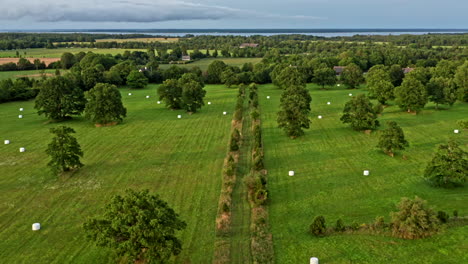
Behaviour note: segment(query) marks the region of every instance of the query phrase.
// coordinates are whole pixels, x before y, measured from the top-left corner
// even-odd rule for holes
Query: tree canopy
[[[84,110],[86,101],[82,90],[74,84],[72,80],[61,76],[46,79],[42,84],[39,93],[36,98],[35,103],[35,109],[37,109],[39,116],[43,114],[47,117],[54,120],[62,120],[73,115],[80,115]]]
[[[433,185],[437,187],[443,187],[447,188],[461,186],[467,181],[468,175],[468,153],[462,149],[456,141],[451,140],[446,144],[442,144],[438,146],[437,151],[430,162],[428,163],[423,176]]]
[[[117,195],[113,197],[110,203],[106,205],[102,216],[89,219],[85,222],[83,226],[87,234],[88,239],[95,242],[97,246],[110,248],[116,251],[117,255],[123,257],[127,257],[128,262],[141,261],[145,261],[151,263],[166,263],[172,255],[178,255],[182,249],[181,241],[176,236],[176,232],[184,229],[186,225],[166,202],[160,199],[158,195],[150,194],[148,190],[139,191],[127,190],[124,196]]]
[[[116,86],[114,85],[100,83],[90,90],[91,91],[86,92],[86,97],[88,101],[86,104],[85,113],[85,117],[93,122],[97,124],[111,124],[115,122],[121,122],[126,115],[127,111],[122,102],[120,93]]]
[[[359,94],[346,103],[343,111],[343,115],[340,120],[344,123],[349,123],[351,127],[355,130],[371,130],[376,128],[379,126],[379,122],[377,119],[377,114],[373,106],[368,97],[363,94]]]
[[[395,93],[396,101],[400,108],[408,111],[409,112],[415,111],[416,112],[423,108],[428,101],[427,94],[426,90],[424,86],[420,81],[415,78],[411,76],[405,77],[401,86],[395,88]]]
[[[384,152],[393,157],[395,150],[403,150],[409,145],[405,138],[403,131],[398,125],[395,121],[388,121],[387,124],[388,128],[383,131],[379,139],[377,147],[381,148]]]
[[[289,137],[295,138],[304,134],[303,129],[308,129],[310,125],[309,112],[310,114],[310,103],[312,99],[308,91],[305,87],[301,86],[291,86],[284,91],[281,97],[280,101],[280,105],[281,109],[278,113],[278,119],[277,117],[278,126],[284,130]]]
[[[75,137],[70,135],[76,131],[70,127],[62,126],[58,126],[60,127],[50,129],[50,133],[55,135],[51,143],[47,146],[46,153],[52,158],[48,164],[48,165],[54,173],[58,174],[58,173],[75,169],[82,167],[83,165],[80,161],[80,157],[83,157],[83,153],[80,146]]]

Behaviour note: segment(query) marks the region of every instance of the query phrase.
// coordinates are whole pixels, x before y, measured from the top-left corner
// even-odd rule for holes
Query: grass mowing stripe
[[[437,210],[451,212],[456,209],[466,215],[468,200],[465,187],[456,189],[439,189],[428,186],[421,177],[425,165],[432,155],[436,145],[445,142],[451,137],[456,137],[467,147],[467,134],[452,134],[458,120],[466,117],[467,104],[458,102],[451,109],[435,111],[431,103],[417,116],[406,114],[393,105],[387,108],[379,119],[384,129],[386,120],[396,120],[403,129],[410,144],[409,149],[391,158],[376,148],[379,132],[374,132],[370,135],[354,131],[339,121],[345,102],[349,100],[348,91],[335,88],[327,91],[320,90],[314,85],[309,85],[312,97],[311,127],[303,137],[291,141],[276,125],[276,114],[279,109],[279,99],[282,91],[272,85],[264,85],[259,88],[262,122],[266,156],[265,164],[269,172],[269,186],[272,199],[270,207],[270,219],[275,246],[276,263],[303,263],[313,256],[318,256],[321,262],[332,263],[460,263],[467,258],[462,249],[466,249],[465,237],[468,233],[468,227],[457,227],[448,229],[430,238],[412,241],[403,240],[385,236],[353,234],[335,235],[323,238],[316,238],[308,235],[308,228],[315,216],[324,215],[328,226],[332,226],[339,217],[348,225],[353,222],[370,223],[378,216],[384,216],[388,223],[390,212],[396,210],[395,205],[403,196],[412,197],[417,195],[425,199]],[[296,175],[292,177],[287,176],[287,170],[296,170]],[[370,176],[362,176],[363,169],[370,169]],[[353,96],[365,91],[352,90]],[[323,119],[318,120],[317,115],[324,115]],[[267,95],[271,96],[270,100],[265,99]]]

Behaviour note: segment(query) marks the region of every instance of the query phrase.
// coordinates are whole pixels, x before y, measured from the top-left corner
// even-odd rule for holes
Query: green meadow
[[[124,104],[127,108],[128,114],[123,123],[112,127],[97,128],[92,124],[80,117],[61,123],[49,123],[45,117],[37,115],[33,107],[35,101],[6,103],[0,104],[0,226],[0,258],[2,263],[115,263],[115,257],[109,250],[96,247],[85,239],[82,225],[86,218],[100,214],[113,195],[122,194],[126,188],[147,189],[158,194],[172,206],[187,224],[187,228],[179,234],[183,244],[183,252],[172,262],[177,263],[208,263],[212,261],[215,232],[215,221],[218,199],[221,186],[221,173],[231,127],[231,115],[223,116],[222,111],[233,112],[237,90],[218,86],[208,86],[205,102],[212,101],[211,105],[204,106],[199,113],[189,115],[182,111],[172,111],[157,103],[156,84],[142,90],[121,89]],[[48,158],[44,151],[51,139],[49,129],[61,125],[70,126],[76,130],[76,137],[84,152],[83,162],[85,166],[71,175],[57,177],[52,175],[47,167]],[[40,232],[31,232],[31,224],[41,222],[42,228]],[[26,147],[26,152],[20,154],[19,147]],[[9,139],[12,144],[4,145],[4,139]],[[23,119],[17,118],[20,113],[24,115]],[[18,111],[21,106],[25,112]],[[179,113],[183,117],[177,120]],[[147,94],[152,98],[146,99]]]
[[[390,221],[389,213],[396,210],[396,205],[402,197],[420,196],[436,209],[451,213],[457,209],[462,216],[468,213],[468,201],[467,188],[441,189],[428,186],[422,177],[424,168],[438,144],[447,142],[448,138],[457,138],[466,148],[468,144],[467,130],[455,135],[453,130],[458,128],[456,121],[467,117],[468,104],[457,102],[453,107],[437,111],[431,103],[418,116],[407,114],[394,105],[386,108],[379,119],[383,129],[387,120],[396,121],[403,129],[410,146],[406,151],[400,152],[393,158],[376,149],[379,131],[368,134],[354,131],[339,121],[345,103],[350,99],[349,93],[358,94],[366,91],[338,89],[321,90],[314,85],[308,86],[312,96],[311,127],[303,136],[294,140],[289,138],[277,126],[276,119],[281,91],[272,85],[265,85],[259,89],[265,156],[265,165],[268,172],[270,205],[269,203],[270,219],[277,263],[308,263],[309,257],[318,257],[322,263],[468,263],[468,226],[447,229],[430,238],[418,240],[404,240],[382,235],[358,234],[336,234],[322,238],[314,237],[308,234],[308,228],[315,216],[321,215],[325,217],[327,226],[334,226],[338,218],[342,218],[346,225],[368,223],[372,223],[377,216],[385,216],[386,223]],[[292,177],[288,176],[288,170],[294,170],[296,174]],[[370,170],[370,176],[363,176],[363,170]]]
[[[172,65],[177,65],[177,66],[189,69],[193,67],[198,67],[203,71],[207,70],[208,67],[213,61],[218,60],[222,61],[227,64],[231,66],[235,66],[240,67],[246,63],[251,63],[255,64],[260,62],[263,58],[225,58],[222,57],[218,58],[207,58],[192,62],[193,63],[183,64],[174,64]],[[161,63],[160,68],[165,69],[170,68],[171,64],[162,64]]]

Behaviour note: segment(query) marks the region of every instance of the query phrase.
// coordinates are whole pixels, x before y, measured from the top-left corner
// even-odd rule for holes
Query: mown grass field
[[[46,69],[44,70],[40,70],[20,71],[0,71],[0,80],[11,78],[11,79],[15,79],[19,77],[28,77],[32,78],[32,77],[36,78],[40,78],[42,73],[49,74],[53,74],[55,73],[55,69]],[[62,73],[65,70],[61,70]]]
[[[202,71],[207,70],[208,66],[214,61],[216,60],[220,60],[231,66],[235,66],[240,67],[244,64],[249,62],[254,64],[258,63],[263,59],[261,58],[226,58],[220,57],[222,58],[208,58],[199,60],[191,63],[185,64],[173,64],[174,65],[181,67],[190,69],[191,68],[196,66],[200,68]],[[166,64],[162,64],[161,63],[160,68],[165,69],[169,68],[172,64]]]
[[[187,223],[187,228],[179,234],[183,243],[183,252],[173,263],[212,263],[215,232],[215,218],[221,182],[222,163],[226,152],[231,122],[231,115],[223,116],[222,111],[233,112],[237,89],[228,89],[222,86],[208,86],[206,101],[211,101],[213,105],[207,105],[198,113],[190,116],[182,111],[172,111],[156,103],[156,86],[152,85],[143,90],[132,90],[133,96],[127,95],[130,90],[122,88],[123,101],[129,113],[123,124],[112,127],[98,128],[81,118],[61,123],[47,123],[46,118],[37,115],[33,108],[34,101],[0,104],[0,225],[0,258],[2,263],[116,263],[110,250],[95,247],[92,243],[85,240],[82,225],[87,217],[99,214],[112,195],[121,194],[126,188],[143,189],[147,188],[157,193],[173,207]],[[51,174],[46,166],[48,158],[44,152],[51,139],[48,129],[60,125],[72,126],[84,152],[84,167],[71,176],[56,177]],[[43,228],[37,232],[31,231],[31,224],[40,222]],[[19,107],[24,107],[24,119],[18,119]],[[19,153],[20,147],[26,147],[26,153]],[[9,139],[12,144],[4,145],[4,139]],[[183,119],[175,118],[182,113]],[[146,100],[145,95],[152,95]]]
[[[403,129],[410,144],[408,149],[392,158],[375,148],[378,138],[378,131],[368,135],[353,130],[339,121],[344,105],[350,98],[348,93],[359,94],[363,90],[320,90],[315,86],[309,85],[312,97],[311,129],[307,130],[305,136],[293,140],[287,137],[277,126],[276,120],[281,90],[271,85],[259,87],[265,155],[265,166],[268,171],[270,206],[270,219],[277,263],[308,263],[310,257],[318,257],[321,263],[386,263],[468,263],[468,226],[446,230],[428,239],[409,241],[381,235],[339,234],[321,238],[313,237],[307,233],[314,216],[322,215],[326,218],[327,226],[334,226],[337,219],[341,217],[348,226],[352,223],[372,223],[377,216],[384,216],[386,221],[390,220],[389,213],[396,210],[395,206],[402,197],[421,197],[437,210],[443,210],[451,213],[457,209],[461,215],[468,215],[468,202],[467,187],[455,189],[439,189],[428,186],[422,178],[423,171],[437,144],[444,143],[451,137],[457,137],[468,148],[468,130],[456,135],[452,130],[457,128],[456,121],[467,117],[468,105],[457,102],[453,107],[447,110],[435,111],[431,104],[417,116],[408,114],[393,106],[386,108],[380,120],[383,125],[388,120],[395,120]],[[288,170],[295,170],[296,176],[288,177]],[[370,170],[370,176],[362,176],[365,169]],[[324,119],[318,119],[317,115],[322,115]]]

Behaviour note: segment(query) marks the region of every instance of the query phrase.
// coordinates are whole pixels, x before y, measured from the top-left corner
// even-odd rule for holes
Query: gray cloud
[[[175,0],[141,0],[137,1],[123,0],[108,0],[104,1],[86,0],[76,0],[73,2],[59,2],[59,0],[25,1],[20,2],[9,0],[3,0],[0,2],[8,2],[2,5],[0,20],[11,20],[26,19],[41,22],[59,22],[63,21],[76,22],[137,22],[141,23],[154,22],[184,20],[210,20],[251,18],[262,19],[269,19],[273,18],[280,19],[309,20],[315,20],[320,18],[309,16],[285,16],[260,12],[213,5],[207,5],[190,2]]]

